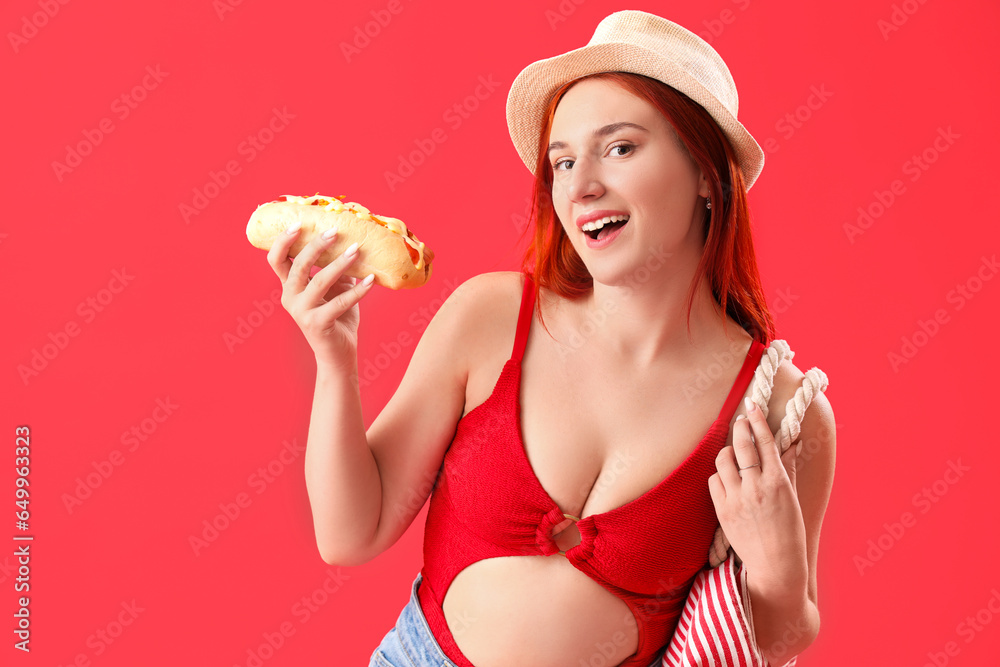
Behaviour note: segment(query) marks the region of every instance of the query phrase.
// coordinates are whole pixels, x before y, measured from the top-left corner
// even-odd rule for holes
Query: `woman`
[[[819,631],[815,573],[819,531],[833,479],[833,416],[820,393],[802,420],[801,440],[822,443],[797,460],[794,446],[781,456],[772,436],[803,374],[786,360],[776,372],[768,416],[746,404],[753,373],[774,333],[755,266],[745,194],[764,164],[762,150],[736,119],[736,90],[723,61],[705,42],[676,24],[644,12],[624,11],[605,18],[587,47],[532,64],[513,82],[507,118],[515,145],[535,179],[535,235],[521,271],[478,275],[457,288],[426,328],[396,393],[366,433],[362,421],[357,375],[358,303],[371,287],[340,275],[357,255],[349,252],[309,279],[310,268],[331,240],[316,240],[291,261],[286,254],[298,231],[294,230],[267,255],[284,286],[282,300],[316,353],[318,370],[306,457],[307,483],[320,553],[329,564],[358,565],[395,544],[430,495],[422,570],[413,582],[410,601],[371,658],[371,664],[396,667],[447,666],[659,665],[696,572],[725,558],[713,544],[719,522],[748,575],[757,642],[765,657],[783,662],[809,645]]]

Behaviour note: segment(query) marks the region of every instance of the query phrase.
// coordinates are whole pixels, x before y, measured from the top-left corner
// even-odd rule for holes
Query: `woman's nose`
[[[588,198],[600,197],[604,190],[598,168],[588,160],[575,161],[566,182],[567,195],[570,200],[577,202],[581,202]]]

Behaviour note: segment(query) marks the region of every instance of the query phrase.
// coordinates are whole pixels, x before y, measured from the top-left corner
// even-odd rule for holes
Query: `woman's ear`
[[[700,197],[704,198],[708,198],[711,193],[710,185],[702,170],[699,167],[699,189],[698,193]]]

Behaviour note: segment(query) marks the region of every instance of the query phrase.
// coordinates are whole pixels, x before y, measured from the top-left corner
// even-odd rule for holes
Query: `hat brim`
[[[555,91],[566,82],[594,73],[616,71],[640,74],[656,79],[682,92],[708,111],[727,137],[736,155],[748,191],[763,169],[764,152],[754,138],[729,110],[714,97],[698,80],[658,53],[632,43],[616,42],[589,45],[546,59],[534,62],[521,71],[512,84],[506,103],[506,117],[511,138],[518,153],[528,170],[534,174],[538,157],[538,143],[546,108]],[[738,110],[738,101],[732,105]]]

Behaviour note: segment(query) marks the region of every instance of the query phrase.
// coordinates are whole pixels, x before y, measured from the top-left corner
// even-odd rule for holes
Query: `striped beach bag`
[[[696,576],[672,639],[663,657],[663,667],[772,667],[761,654],[756,643],[745,570],[735,563],[735,556],[731,554],[723,564],[715,568],[704,568]],[[783,667],[793,667],[796,663],[796,657],[792,657]]]

